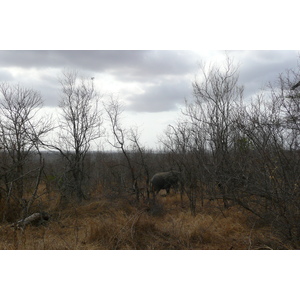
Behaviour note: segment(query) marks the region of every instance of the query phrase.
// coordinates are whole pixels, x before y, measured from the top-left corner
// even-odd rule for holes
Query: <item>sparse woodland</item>
[[[161,150],[146,149],[140,142],[140,131],[135,128],[125,128],[122,123],[122,102],[112,97],[106,102],[91,79],[83,79],[74,71],[63,72],[60,79],[61,94],[60,101],[61,116],[57,125],[48,117],[39,117],[38,111],[42,106],[42,96],[38,91],[17,85],[0,83],[0,249],[300,249],[300,88],[294,85],[300,80],[299,70],[283,70],[276,82],[272,82],[252,99],[245,99],[242,86],[238,83],[239,69],[229,57],[223,66],[201,65],[200,71],[191,86],[192,98],[185,101],[185,106],[177,120],[167,128],[160,138]],[[163,189],[155,198],[150,188],[151,177],[157,172],[175,170],[181,172],[184,184],[181,191],[172,190],[167,196]],[[91,143],[97,144],[101,148],[105,140],[113,147],[115,151],[91,151]],[[34,213],[48,216],[33,223],[23,222]],[[52,132],[59,133],[49,138]]]

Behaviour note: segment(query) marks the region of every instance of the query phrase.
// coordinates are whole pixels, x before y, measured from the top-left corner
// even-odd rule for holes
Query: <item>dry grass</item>
[[[61,211],[54,207],[52,202],[51,220],[47,226],[28,226],[23,231],[9,226],[9,224],[2,224],[0,231],[0,249],[91,249],[166,249],[170,250],[189,249],[270,249],[289,248],[283,246],[272,234],[268,228],[256,228],[255,223],[249,221],[249,214],[237,207],[232,207],[228,210],[224,211],[219,203],[206,201],[203,207],[198,207],[197,215],[193,217],[189,212],[187,202],[185,208],[181,208],[179,196],[174,195],[166,197],[160,197],[157,205],[152,207],[147,206],[133,207],[123,200],[114,201],[100,200],[73,207],[69,207]]]

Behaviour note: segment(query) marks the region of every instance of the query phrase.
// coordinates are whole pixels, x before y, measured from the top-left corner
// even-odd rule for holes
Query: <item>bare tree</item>
[[[134,183],[134,187],[136,194],[139,193],[142,195],[143,199],[148,201],[150,196],[150,172],[149,168],[150,162],[149,163],[150,158],[148,154],[152,153],[148,151],[141,145],[140,138],[138,127],[130,129],[129,137],[128,137],[132,144],[132,147],[135,154],[135,161],[138,166],[138,173],[136,179]],[[140,185],[138,182],[139,178],[141,183]],[[139,199],[139,196],[136,196],[137,200]]]
[[[210,198],[216,198],[217,194],[221,194],[223,198],[225,207],[228,207],[228,203],[229,193],[232,189],[233,183],[238,176],[237,171],[234,167],[231,151],[234,146],[236,134],[236,128],[235,124],[236,112],[241,105],[243,97],[243,87],[238,85],[238,68],[230,58],[226,56],[226,63],[222,66],[216,66],[212,65],[207,67],[204,63],[200,67],[200,73],[197,79],[193,83],[193,101],[186,101],[186,106],[183,112],[184,118],[178,122],[176,126],[170,126],[167,135],[167,145],[169,149],[172,148],[174,152],[181,155],[177,156],[177,160],[179,164],[179,168],[184,170],[186,182],[186,189],[190,199],[191,212],[195,213],[196,195],[195,190],[204,189],[205,186]],[[201,197],[203,200],[203,193]]]
[[[61,85],[61,92],[60,107],[62,111],[59,127],[59,139],[51,148],[57,149],[66,161],[65,180],[62,188],[64,189],[64,196],[71,191],[75,191],[77,200],[79,202],[86,198],[84,187],[84,183],[87,177],[85,170],[85,161],[87,153],[91,146],[91,143],[101,137],[103,133],[102,126],[102,114],[99,105],[100,95],[96,90],[94,84],[94,78],[89,79],[79,78],[77,71],[64,71],[59,81]]]
[[[131,181],[131,185],[135,194],[137,204],[140,200],[140,196],[145,194],[141,194],[141,190],[146,190],[146,196],[143,197],[149,199],[149,170],[147,162],[146,153],[145,149],[141,146],[140,142],[139,133],[137,129],[130,128],[128,131],[121,123],[121,116],[123,111],[123,107],[121,102],[117,99],[111,97],[110,101],[105,107],[106,112],[110,123],[113,136],[113,141],[108,142],[115,148],[120,150],[125,158],[130,175]],[[145,178],[145,183],[142,189],[139,184],[141,178]]]
[[[41,140],[51,129],[51,125],[49,119],[37,115],[42,105],[42,97],[38,92],[31,89],[24,88],[18,85],[13,86],[6,83],[0,83],[0,94],[1,98],[0,107],[0,111],[1,115],[0,124],[1,144],[3,149],[2,154],[3,163],[2,168],[2,177],[4,180],[4,187],[6,198],[6,204],[8,207],[11,198],[17,201],[23,209],[23,218],[27,216],[29,208],[33,202],[37,197],[37,191],[40,183],[43,166],[44,165],[41,153],[39,147]],[[28,192],[29,188],[25,189],[25,179],[36,177],[35,185],[28,201]],[[34,169],[29,160],[35,153],[39,154],[39,160],[37,165]],[[28,181],[26,186],[32,186]]]

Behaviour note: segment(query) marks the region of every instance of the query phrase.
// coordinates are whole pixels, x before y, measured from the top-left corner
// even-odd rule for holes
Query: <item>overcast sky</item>
[[[1,2],[1,49],[191,49],[282,49],[279,51],[230,51],[240,65],[240,83],[245,86],[245,95],[249,96],[261,88],[266,82],[274,80],[278,74],[289,68],[296,68],[298,52],[281,50],[298,48],[299,24],[299,6],[296,0],[276,1],[223,1],[219,0],[203,1],[190,0],[180,1],[153,0],[149,1],[126,0],[97,1],[93,0],[77,1],[60,1],[14,0]],[[104,93],[115,93],[128,104],[126,113],[128,125],[135,123],[142,131],[143,142],[150,147],[156,147],[156,137],[171,123],[175,121],[184,98],[191,98],[191,82],[197,72],[198,61],[220,61],[223,51],[199,51],[97,51],[92,52],[72,51],[0,51],[0,81],[16,83],[39,90],[49,111],[53,113],[58,102],[59,88],[57,80],[62,68],[74,68],[89,77],[94,77],[98,87]],[[224,297],[224,292],[231,282],[223,279],[236,280],[235,292],[229,294],[232,299],[239,299],[246,282],[256,279],[255,284],[260,287],[260,293],[266,297],[293,294],[290,283],[294,281],[293,271],[286,266],[295,266],[295,259],[290,252],[283,257],[276,257],[276,270],[292,275],[280,279],[280,287],[270,291],[268,287],[278,281],[278,272],[274,272],[272,266],[274,256],[267,262],[255,253],[248,253],[246,258],[235,252],[227,265],[228,260],[211,253],[191,253],[188,257],[172,253],[160,257],[157,251],[142,257],[135,252],[116,260],[116,255],[92,257],[90,251],[86,256],[76,257],[76,269],[85,274],[85,281],[72,269],[74,257],[65,265],[66,258],[55,255],[53,259],[41,257],[42,253],[34,253],[34,260],[26,259],[22,256],[4,257],[1,262],[8,274],[13,271],[12,262],[17,261],[16,266],[21,266],[38,281],[42,293],[45,282],[57,275],[57,266],[66,266],[61,275],[66,287],[65,296],[76,298],[100,293],[96,283],[92,289],[91,284],[101,268],[103,274],[110,274],[113,265],[124,276],[118,277],[124,288],[120,289],[119,299],[130,285],[133,277],[137,284],[131,298],[139,299],[143,288],[147,288],[148,279],[157,278],[157,265],[167,266],[159,279],[161,294],[173,299],[192,296],[198,292],[195,280],[194,270],[201,269],[204,275],[217,268],[227,270],[216,278],[221,291],[216,296],[215,280],[203,280],[201,294],[211,297],[213,290],[215,296]],[[40,262],[46,263],[48,273],[39,279],[34,273]],[[4,285],[8,294],[15,288],[15,281],[7,280]],[[22,278],[19,297],[30,283]],[[257,266],[263,266],[263,278],[257,275]],[[111,297],[111,283],[102,289]],[[191,275],[184,280],[179,276],[180,272]],[[177,289],[163,289],[178,282]],[[79,277],[80,282],[73,291],[69,287],[78,282]],[[254,295],[257,289],[247,290]],[[175,260],[177,273],[172,267]],[[127,267],[129,260],[132,271]]]
[[[216,62],[221,63],[225,56],[225,51],[183,51],[169,50],[155,51],[131,50],[123,51],[119,50],[89,51],[45,51],[6,51],[0,51],[0,80],[32,88],[41,92],[46,107],[53,109],[58,106],[59,96],[59,88],[58,77],[63,69],[76,69],[79,73],[88,78],[94,77],[95,84],[102,94],[107,95],[113,93],[126,103],[126,113],[128,125],[137,125],[142,130],[143,141],[147,146],[156,147],[156,137],[162,133],[166,126],[176,119],[185,99],[192,99],[191,83],[197,74],[200,62]],[[276,50],[248,51],[242,50],[240,51],[229,51],[229,55],[240,65],[240,82],[245,88],[245,96],[249,97],[260,90],[267,82],[275,80],[279,73],[291,68],[296,68],[299,52],[295,50],[291,51]]]

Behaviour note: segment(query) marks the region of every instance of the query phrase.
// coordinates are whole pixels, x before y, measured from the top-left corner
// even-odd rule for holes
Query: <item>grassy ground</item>
[[[24,230],[16,229],[7,224],[2,224],[0,230],[0,249],[75,249],[80,250],[87,249],[91,250],[102,249],[166,249],[170,250],[183,249],[288,249],[288,245],[283,245],[271,232],[269,228],[258,224],[254,217],[237,206],[224,210],[222,203],[217,202],[205,201],[203,206],[198,205],[196,217],[190,215],[187,199],[184,203],[185,207],[182,207],[178,196],[174,194],[166,197],[159,196],[157,205],[152,207],[142,205],[138,208],[131,205],[124,199],[118,199],[113,201],[103,200],[92,201],[79,206],[71,206],[62,210],[50,209],[51,218],[46,226],[27,226]]]

